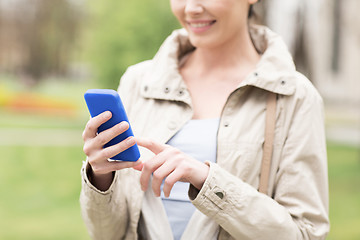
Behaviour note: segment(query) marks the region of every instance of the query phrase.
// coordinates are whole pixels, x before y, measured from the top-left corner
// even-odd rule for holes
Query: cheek
[[[173,14],[178,20],[183,26],[183,24],[182,22],[184,11],[185,6],[180,1],[176,0],[172,0],[171,2],[170,0],[171,10]]]

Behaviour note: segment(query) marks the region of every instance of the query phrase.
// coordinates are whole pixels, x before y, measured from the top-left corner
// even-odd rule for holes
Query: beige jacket
[[[323,104],[320,96],[308,79],[296,72],[292,59],[280,38],[265,27],[253,26],[251,30],[251,36],[256,47],[262,56],[255,71],[247,76],[228,98],[222,113],[217,138],[217,163],[211,164],[209,174],[200,192],[190,187],[189,197],[197,209],[191,219],[183,235],[183,240],[216,239],[272,239],[281,240],[304,239],[324,239],[329,231],[327,161],[323,117]],[[152,138],[163,143],[167,142],[184,124],[193,117],[191,98],[178,71],[178,59],[193,49],[184,30],[177,30],[166,40],[153,60],[144,62],[129,68],[122,78],[119,91],[126,107],[135,135]],[[151,189],[144,194],[140,188],[138,172],[130,168],[116,172],[114,181],[107,192],[101,192],[91,185],[85,173],[88,166],[85,162],[82,171],[83,184],[80,198],[83,218],[93,239],[146,239],[163,240],[172,239],[171,231],[160,198],[154,197]],[[264,139],[264,128],[266,109],[267,91],[278,93],[277,116],[272,163],[268,190],[270,197],[258,192],[259,179]],[[150,153],[142,150],[142,158],[149,157]]]

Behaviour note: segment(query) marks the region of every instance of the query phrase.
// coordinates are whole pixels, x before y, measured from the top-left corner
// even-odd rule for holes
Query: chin
[[[207,36],[194,36],[190,34],[189,35],[189,39],[192,45],[197,48],[214,48],[217,46],[221,45],[221,42],[223,41],[220,41],[217,39],[213,37]]]

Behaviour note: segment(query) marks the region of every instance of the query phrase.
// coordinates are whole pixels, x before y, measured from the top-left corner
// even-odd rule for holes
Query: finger
[[[142,162],[137,165],[132,167],[134,168],[134,169],[138,171],[142,171],[144,164],[143,162]]]
[[[143,191],[146,191],[150,180],[151,174],[157,169],[166,161],[166,157],[162,156],[165,154],[161,153],[146,161],[143,166],[141,175],[140,177],[140,181],[141,187]]]
[[[125,121],[123,121],[109,129],[106,130],[100,133],[95,137],[96,139],[97,144],[102,147],[104,145],[110,141],[117,136],[125,132],[125,131],[129,129],[129,124]]]
[[[110,159],[120,153],[131,147],[136,143],[134,139],[135,138],[131,136],[116,144],[105,148],[100,151],[99,152],[100,155],[99,158],[104,159]]]
[[[176,169],[174,171],[169,174],[166,178],[164,183],[163,190],[165,197],[169,197],[170,195],[170,193],[175,183],[181,180],[183,175],[183,174],[180,170]]]
[[[176,163],[173,161],[166,161],[157,169],[153,172],[152,187],[153,193],[154,191],[155,196],[160,196],[161,192],[161,185],[164,179],[165,179],[165,182],[169,174],[170,174],[174,171],[176,167]]]
[[[114,166],[112,167],[113,171],[120,170],[126,168],[133,168],[139,165],[142,165],[142,161],[140,159],[135,162],[123,161],[117,161],[109,162],[109,163]]]
[[[87,123],[82,136],[84,141],[85,141],[90,138],[94,138],[96,136],[98,128],[104,123],[108,121],[111,117],[112,115],[110,111],[106,111],[100,114],[95,117],[91,118]]]
[[[93,138],[86,140],[83,149],[84,153],[88,156],[93,152],[101,150],[105,144],[109,142],[111,140],[118,135],[124,132],[129,128],[129,124],[125,121],[118,124],[113,127],[102,132],[98,134]]]
[[[110,162],[108,161],[97,164],[93,164],[92,167],[94,173],[99,174],[103,174],[119,170],[123,170],[122,169],[134,167],[140,164],[141,164],[141,160],[139,160],[135,162],[117,161],[112,161]]]
[[[153,152],[153,153],[158,154],[167,148],[168,148],[168,145],[159,143],[153,140],[144,138],[137,137],[135,138],[138,145],[146,148]]]

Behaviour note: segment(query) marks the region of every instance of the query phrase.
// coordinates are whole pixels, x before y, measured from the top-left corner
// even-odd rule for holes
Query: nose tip
[[[190,14],[197,14],[202,13],[204,9],[202,5],[199,1],[195,0],[188,0],[186,3],[185,9],[185,13]]]

